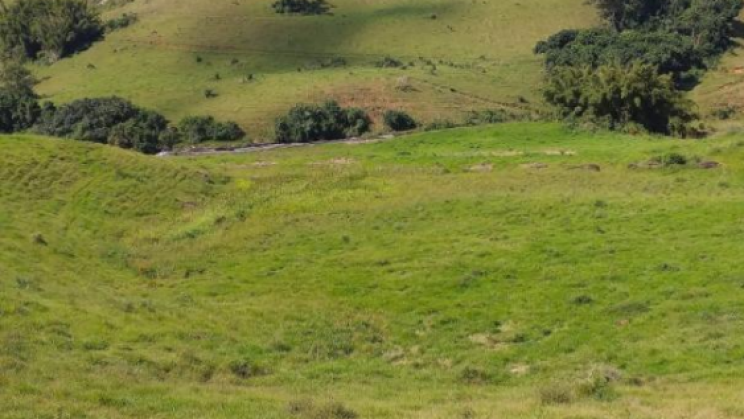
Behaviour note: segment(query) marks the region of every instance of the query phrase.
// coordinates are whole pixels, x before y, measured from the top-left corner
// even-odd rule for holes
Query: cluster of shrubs
[[[344,108],[334,101],[328,101],[320,105],[312,105],[300,104],[292,108],[287,115],[277,119],[275,127],[276,141],[280,143],[303,143],[315,141],[334,140],[358,136],[370,131],[372,124],[372,120],[364,110],[357,108]]]
[[[630,124],[647,131],[665,134],[688,135],[699,131],[679,124],[689,124],[696,119],[690,102],[683,99],[678,91],[691,88],[716,59],[732,45],[731,36],[733,25],[743,6],[741,0],[589,0],[598,7],[600,15],[605,19],[608,27],[579,30],[564,30],[537,44],[535,52],[544,55],[549,80],[545,98],[558,107],[560,115],[599,122],[613,129],[623,128]],[[585,82],[584,88],[579,87],[577,80]]]
[[[273,3],[272,7],[277,13],[284,14],[315,15],[327,14],[331,7],[325,0],[278,0]]]
[[[0,8],[0,53],[4,58],[8,57],[39,60],[52,62],[86,48],[103,36],[104,26],[96,10],[83,0],[26,0],[13,2]]]
[[[153,111],[141,108],[122,98],[114,97],[77,100],[67,104],[57,107],[50,103],[40,104],[36,96],[6,87],[0,88],[0,132],[8,133],[29,130],[46,135],[97,143],[108,144],[149,154],[172,148],[176,144],[184,142],[197,143],[210,140],[219,141],[236,141],[245,137],[245,133],[233,122],[224,123],[216,121],[210,117],[187,117],[177,126],[172,126],[165,117]]]

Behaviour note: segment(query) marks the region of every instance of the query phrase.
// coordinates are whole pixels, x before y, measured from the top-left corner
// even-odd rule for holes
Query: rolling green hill
[[[299,17],[275,15],[270,0],[167,0],[151,1],[138,0],[107,13],[110,18],[125,12],[136,12],[141,20],[130,28],[113,33],[90,50],[49,67],[39,68],[40,92],[59,103],[77,98],[117,94],[166,113],[171,119],[193,114],[209,114],[238,121],[257,139],[266,138],[275,118],[299,101],[312,102],[334,97],[343,104],[363,106],[378,116],[383,109],[407,108],[422,120],[458,117],[462,112],[474,109],[539,107],[540,58],[531,53],[536,42],[564,28],[589,26],[596,23],[595,11],[582,0],[459,1],[451,0],[335,0],[334,16]],[[387,57],[401,61],[407,68],[378,68],[375,64]],[[348,61],[344,67],[327,67],[338,58]],[[210,88],[220,96],[208,100],[203,93]]]
[[[5,418],[290,418],[309,419],[384,418],[741,418],[744,363],[744,295],[742,203],[744,142],[740,136],[694,141],[575,133],[551,124],[511,124],[415,135],[391,141],[308,146],[246,154],[160,160],[104,146],[26,136],[0,137],[0,410]],[[687,160],[687,164],[662,167],[649,162],[660,155],[665,162]],[[719,168],[700,169],[699,161],[716,161]]]

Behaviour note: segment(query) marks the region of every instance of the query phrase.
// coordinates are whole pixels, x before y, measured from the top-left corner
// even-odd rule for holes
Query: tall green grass
[[[421,134],[370,144],[339,144],[200,158],[157,159],[102,146],[27,136],[1,137],[0,148],[0,405],[5,417],[144,418],[325,418],[580,417],[627,418],[740,417],[744,277],[739,264],[742,251],[742,138],[729,137],[697,142],[574,132],[552,124],[508,124],[499,126]],[[652,169],[628,169],[628,165],[671,153],[688,156],[689,165]],[[697,168],[696,160],[715,160],[723,165],[710,171]]]

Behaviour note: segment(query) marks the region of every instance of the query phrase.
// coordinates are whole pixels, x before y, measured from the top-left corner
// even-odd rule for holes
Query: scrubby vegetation
[[[320,15],[328,13],[330,9],[330,5],[324,0],[277,0],[272,6],[277,13],[284,14],[316,15]]]
[[[146,153],[155,153],[161,149],[160,140],[161,133],[165,132],[169,124],[165,117],[155,112],[140,108],[125,99],[114,97],[107,98],[83,99],[66,104],[59,107],[47,106],[35,127],[36,131],[43,134],[58,137],[98,143],[115,145],[124,148],[130,148]]]
[[[178,125],[178,129],[184,141],[191,144],[196,144],[208,141],[237,141],[243,139],[246,134],[235,122],[219,122],[210,116],[195,116],[193,117],[187,117],[180,121]]]
[[[9,133],[26,130],[34,124],[40,115],[41,110],[34,88],[35,80],[31,73],[19,63],[14,61],[8,61],[0,64],[0,132]]]
[[[19,94],[4,89],[0,89],[0,132],[5,133],[11,133],[25,130],[31,127],[39,117],[41,110],[37,100],[33,97]]]
[[[692,102],[676,89],[671,76],[660,74],[655,66],[636,62],[628,66],[617,64],[604,65],[597,68],[585,67],[560,67],[555,69],[549,78],[545,93],[547,101],[556,106],[562,117],[572,120],[589,120],[609,129],[626,130],[630,132],[647,130],[651,132],[682,136],[686,137],[695,134],[694,127],[690,125],[696,118]]]
[[[735,19],[744,7],[740,0],[592,0],[609,27],[580,30],[564,30],[537,45],[534,51],[544,55],[549,79],[546,93],[548,101],[558,106],[561,114],[596,119],[613,128],[619,129],[629,124],[640,126],[652,132],[671,134],[683,134],[692,129],[679,127],[692,121],[689,105],[681,106],[680,95],[669,91],[677,89],[686,90],[696,83],[700,75],[732,44],[730,39]],[[606,86],[614,85],[615,94],[594,101],[615,107],[613,111],[595,109],[588,101],[601,90],[596,90],[599,79]],[[658,101],[676,105],[661,107],[661,111],[653,112],[649,118],[641,113],[628,110],[629,100],[637,101],[636,107],[644,107],[639,102],[652,103]],[[626,95],[626,81],[630,81],[641,68],[652,78],[645,87],[635,86]],[[571,81],[581,76],[589,82],[586,91],[576,90],[577,86]],[[566,93],[573,88],[576,97],[570,99],[564,94],[556,94],[556,89]],[[617,67],[626,67],[629,73],[626,77],[621,77],[622,69]],[[603,74],[619,76],[605,81]],[[660,98],[656,94],[654,85],[660,87]],[[671,77],[672,84],[659,75]]]
[[[134,13],[124,13],[118,17],[109,20],[105,22],[105,29],[107,32],[111,32],[128,27],[132,25],[138,21],[138,15]]]
[[[105,29],[98,14],[85,0],[25,0],[12,2],[7,6],[4,2],[0,10],[0,54],[4,57],[20,58],[53,62],[61,58],[87,48],[94,42],[100,39]]]
[[[386,127],[393,131],[408,131],[416,128],[418,125],[414,118],[404,111],[396,110],[388,110],[383,115],[383,120]]]
[[[301,104],[292,108],[286,116],[277,119],[275,127],[276,141],[280,143],[290,143],[297,142],[301,143],[325,140],[334,140],[363,135],[370,130],[372,123],[371,119],[364,110],[356,108],[342,108],[336,101],[328,101],[321,105],[309,105]]]

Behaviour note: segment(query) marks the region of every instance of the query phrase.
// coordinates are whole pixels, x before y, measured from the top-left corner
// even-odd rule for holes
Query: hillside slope
[[[501,126],[423,134],[380,143],[322,145],[249,154],[163,160],[96,145],[32,137],[0,137],[0,409],[8,419],[35,417],[94,418],[354,418],[567,418],[742,418],[744,359],[744,279],[740,261],[744,251],[742,138],[731,137],[695,142],[573,133],[557,125],[511,124]],[[629,169],[628,165],[673,152],[689,157],[689,165],[654,169]],[[718,161],[723,166],[708,171],[698,168],[694,158]]]
[[[719,121],[716,125],[723,130],[730,130],[741,131],[741,122],[744,122],[744,12],[740,17],[740,21],[736,26],[736,35],[734,41],[739,45],[724,56],[718,67],[706,75],[702,83],[694,92],[693,97],[700,106],[702,112],[708,116],[710,112],[722,109],[731,108],[736,111],[730,120]]]
[[[298,102],[335,98],[346,104],[368,107],[376,114],[387,108],[405,108],[424,120],[458,117],[462,112],[474,109],[525,106],[519,99],[536,100],[541,71],[540,59],[531,53],[536,42],[561,29],[587,26],[595,23],[595,11],[582,0],[538,0],[469,2],[452,0],[337,0],[333,16],[290,17],[274,14],[270,0],[169,0],[151,1],[138,0],[110,12],[108,16],[135,11],[141,20],[130,28],[111,34],[106,41],[79,55],[37,71],[43,80],[38,90],[59,103],[76,98],[116,94],[162,111],[174,119],[190,114],[209,114],[238,121],[255,137],[267,137],[274,117]],[[408,68],[382,69],[375,65],[387,56],[402,61]],[[325,68],[335,57],[347,60],[348,66]],[[208,100],[203,93],[209,88],[220,96]]]

